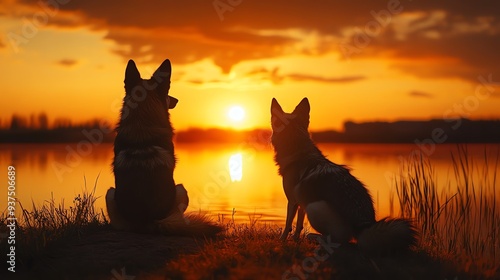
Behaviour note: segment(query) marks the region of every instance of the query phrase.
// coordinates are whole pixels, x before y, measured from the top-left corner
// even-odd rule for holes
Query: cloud
[[[77,60],[71,59],[62,59],[56,62],[56,63],[61,66],[66,67],[70,67],[75,66],[78,62]]]
[[[307,74],[292,73],[286,74],[279,74],[280,68],[276,67],[270,70],[266,68],[256,68],[248,72],[246,75],[256,77],[264,80],[268,80],[275,84],[279,84],[286,80],[301,81],[309,81],[325,83],[346,83],[359,81],[365,79],[365,77],[361,76],[332,77],[326,77]]]
[[[494,62],[500,60],[500,54],[496,49],[500,48],[500,21],[487,15],[491,13],[485,12],[483,16],[471,17],[454,15],[451,11],[428,11],[415,13],[403,13],[394,18],[391,27],[376,37],[369,38],[369,43],[367,47],[359,52],[359,56],[365,57],[383,55],[392,58],[396,61],[393,65],[397,68],[414,75],[428,78],[457,77],[477,82],[477,75],[488,73],[496,73],[500,71],[500,65]],[[425,60],[425,65],[421,63]]]
[[[190,79],[192,80],[187,80],[187,82],[197,85],[210,84],[215,84],[226,83],[228,82],[223,80],[217,79],[207,80],[207,81],[200,79]]]
[[[420,98],[433,98],[433,95],[429,93],[415,90],[416,91],[411,91],[409,94],[410,96]]]
[[[193,80],[188,80],[188,82],[193,84],[200,85],[206,82],[200,79],[191,79]]]
[[[279,46],[285,44],[292,40],[287,38],[276,36],[268,36],[262,37],[257,35],[236,33],[229,31],[222,31],[212,37],[207,37],[198,30],[176,30],[169,28],[157,28],[149,30],[127,29],[122,29],[112,28],[108,33],[107,38],[120,42],[121,45],[127,45],[131,47],[127,49],[116,50],[116,53],[126,58],[146,58],[145,61],[158,62],[162,61],[167,57],[172,59],[175,63],[184,64],[196,62],[208,58],[215,62],[225,73],[229,72],[234,64],[245,60],[249,60],[257,58],[268,58],[280,55]],[[146,45],[152,46],[149,50],[145,51],[140,50]]]
[[[342,51],[339,47],[344,42],[353,44],[359,32],[366,32],[370,26],[383,25],[374,36],[368,36],[369,42],[350,58],[377,57],[388,57],[398,61],[394,66],[411,74],[428,77],[457,77],[471,80],[481,73],[500,73],[499,59],[500,35],[500,1],[484,1],[480,4],[469,2],[458,2],[454,0],[389,1],[319,1],[312,4],[300,0],[244,1],[223,13],[223,21],[211,2],[149,0],[146,4],[131,0],[113,1],[81,0],[59,5],[60,12],[48,24],[62,28],[86,26],[107,31],[107,38],[124,47],[114,51],[125,59],[131,58],[159,63],[167,56],[177,63],[184,64],[209,58],[226,73],[235,65],[243,61],[271,58],[286,55],[317,55]],[[20,0],[25,5],[32,6],[35,11],[41,11],[39,0]],[[399,3],[400,13],[387,14],[387,5],[391,3]],[[419,64],[422,59],[428,60],[428,68],[440,67],[439,72],[424,68]],[[144,46],[152,46],[145,50]],[[383,15],[390,15],[384,19]]]
[[[296,81],[311,81],[329,83],[344,83],[353,82],[365,79],[366,78],[361,76],[339,77],[325,77],[309,75],[299,74],[290,74],[286,76],[286,77]]]
[[[246,73],[246,76],[249,76],[253,78],[263,80],[270,81],[274,84],[281,84],[284,79],[284,77],[278,74],[279,70],[279,67],[276,67],[270,70],[266,68],[262,67],[263,68],[256,68]]]

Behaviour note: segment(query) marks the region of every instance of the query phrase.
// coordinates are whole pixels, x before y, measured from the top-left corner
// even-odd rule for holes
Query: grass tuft
[[[21,202],[17,201],[22,213],[16,225],[16,250],[17,260],[21,267],[27,267],[33,258],[39,255],[49,246],[53,243],[68,238],[80,238],[82,234],[108,227],[108,222],[105,215],[102,210],[98,211],[94,206],[97,199],[95,192],[98,176],[91,191],[86,191],[86,183],[83,194],[78,194],[73,200],[70,206],[67,208],[63,199],[58,205],[53,197],[41,205],[37,205],[32,201],[31,211],[24,208]],[[0,222],[0,228],[6,227],[7,221],[7,213],[3,213]],[[2,243],[3,249],[7,250],[7,243]]]
[[[499,195],[496,189],[496,175],[499,165],[499,153],[492,159],[485,150],[482,164],[478,165],[468,153],[466,146],[458,146],[456,153],[451,153],[453,176],[441,186],[438,181],[441,177],[437,175],[429,159],[422,156],[406,163],[401,168],[399,177],[394,180],[401,213],[403,217],[414,220],[420,232],[420,246],[432,255],[447,258],[455,263],[470,275],[480,278],[491,278],[500,277],[500,209],[497,205]]]

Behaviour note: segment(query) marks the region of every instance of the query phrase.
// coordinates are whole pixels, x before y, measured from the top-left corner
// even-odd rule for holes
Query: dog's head
[[[309,138],[309,133],[308,133],[310,106],[308,99],[304,98],[296,107],[292,113],[285,113],[276,99],[273,97],[271,105],[271,122],[273,134],[272,139],[273,144],[275,145],[282,140],[288,142],[292,142],[301,138],[305,137]]]
[[[171,62],[167,59],[159,66],[150,79],[142,79],[134,61],[130,59],[126,68],[124,81],[126,94],[124,101],[124,110],[126,106],[128,111],[137,110],[157,110],[160,105],[163,108],[165,112],[175,107],[178,101],[176,98],[168,95],[170,87],[171,69]]]

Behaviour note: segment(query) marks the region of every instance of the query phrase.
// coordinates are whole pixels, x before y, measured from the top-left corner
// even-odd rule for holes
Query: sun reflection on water
[[[242,154],[240,153],[236,153],[231,155],[228,162],[229,168],[230,177],[232,182],[240,182],[242,178],[243,173],[242,170]]]

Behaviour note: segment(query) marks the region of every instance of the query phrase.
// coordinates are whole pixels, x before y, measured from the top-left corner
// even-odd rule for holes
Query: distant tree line
[[[44,130],[62,128],[70,128],[75,126],[90,125],[98,121],[99,120],[91,120],[81,124],[75,124],[68,118],[56,118],[51,125],[48,117],[45,112],[42,112],[38,114],[30,114],[28,117],[17,114],[13,114],[10,119],[10,120],[0,126],[1,130]]]
[[[414,143],[419,145],[446,143],[500,143],[500,120],[480,120],[457,119],[453,120],[401,121],[389,122],[357,122],[348,121],[344,123],[343,131],[331,130],[310,132],[314,142],[362,143]],[[0,130],[0,142],[7,143],[76,142],[83,140],[88,140],[89,135],[99,135],[99,140],[103,142],[112,142],[115,136],[114,125],[98,119],[91,120],[83,123],[75,124],[68,119],[60,118],[50,124],[46,113],[41,113],[37,115],[33,114],[28,117],[13,115],[7,127],[4,124]],[[253,142],[266,143],[270,141],[271,133],[270,129],[259,129],[244,131],[216,128],[205,129],[197,128],[191,128],[183,131],[177,131],[174,138],[176,142],[225,143],[229,142],[238,143]]]
[[[38,129],[45,130],[49,128],[49,122],[48,117],[46,113],[43,112],[37,115],[35,114],[32,114],[28,117],[21,116],[16,114],[12,115],[8,129],[12,130],[27,129]]]
[[[438,119],[423,121],[406,121],[384,122],[362,122],[358,123],[350,121],[344,123],[344,132],[332,131],[312,132],[312,138],[317,142],[334,142],[357,143],[425,143],[432,142],[436,144],[443,143],[500,143],[500,120],[480,120],[458,119],[444,120]]]
[[[103,137],[102,142],[112,142],[114,138],[114,126],[108,122],[98,119],[94,119],[81,123],[74,123],[68,118],[56,118],[51,125],[46,113],[43,112],[38,114],[32,114],[28,117],[23,116],[16,114],[12,115],[10,121],[3,123],[0,129],[0,142],[7,143],[46,143],[69,142],[76,142],[86,140],[87,136],[91,132],[99,131]]]

